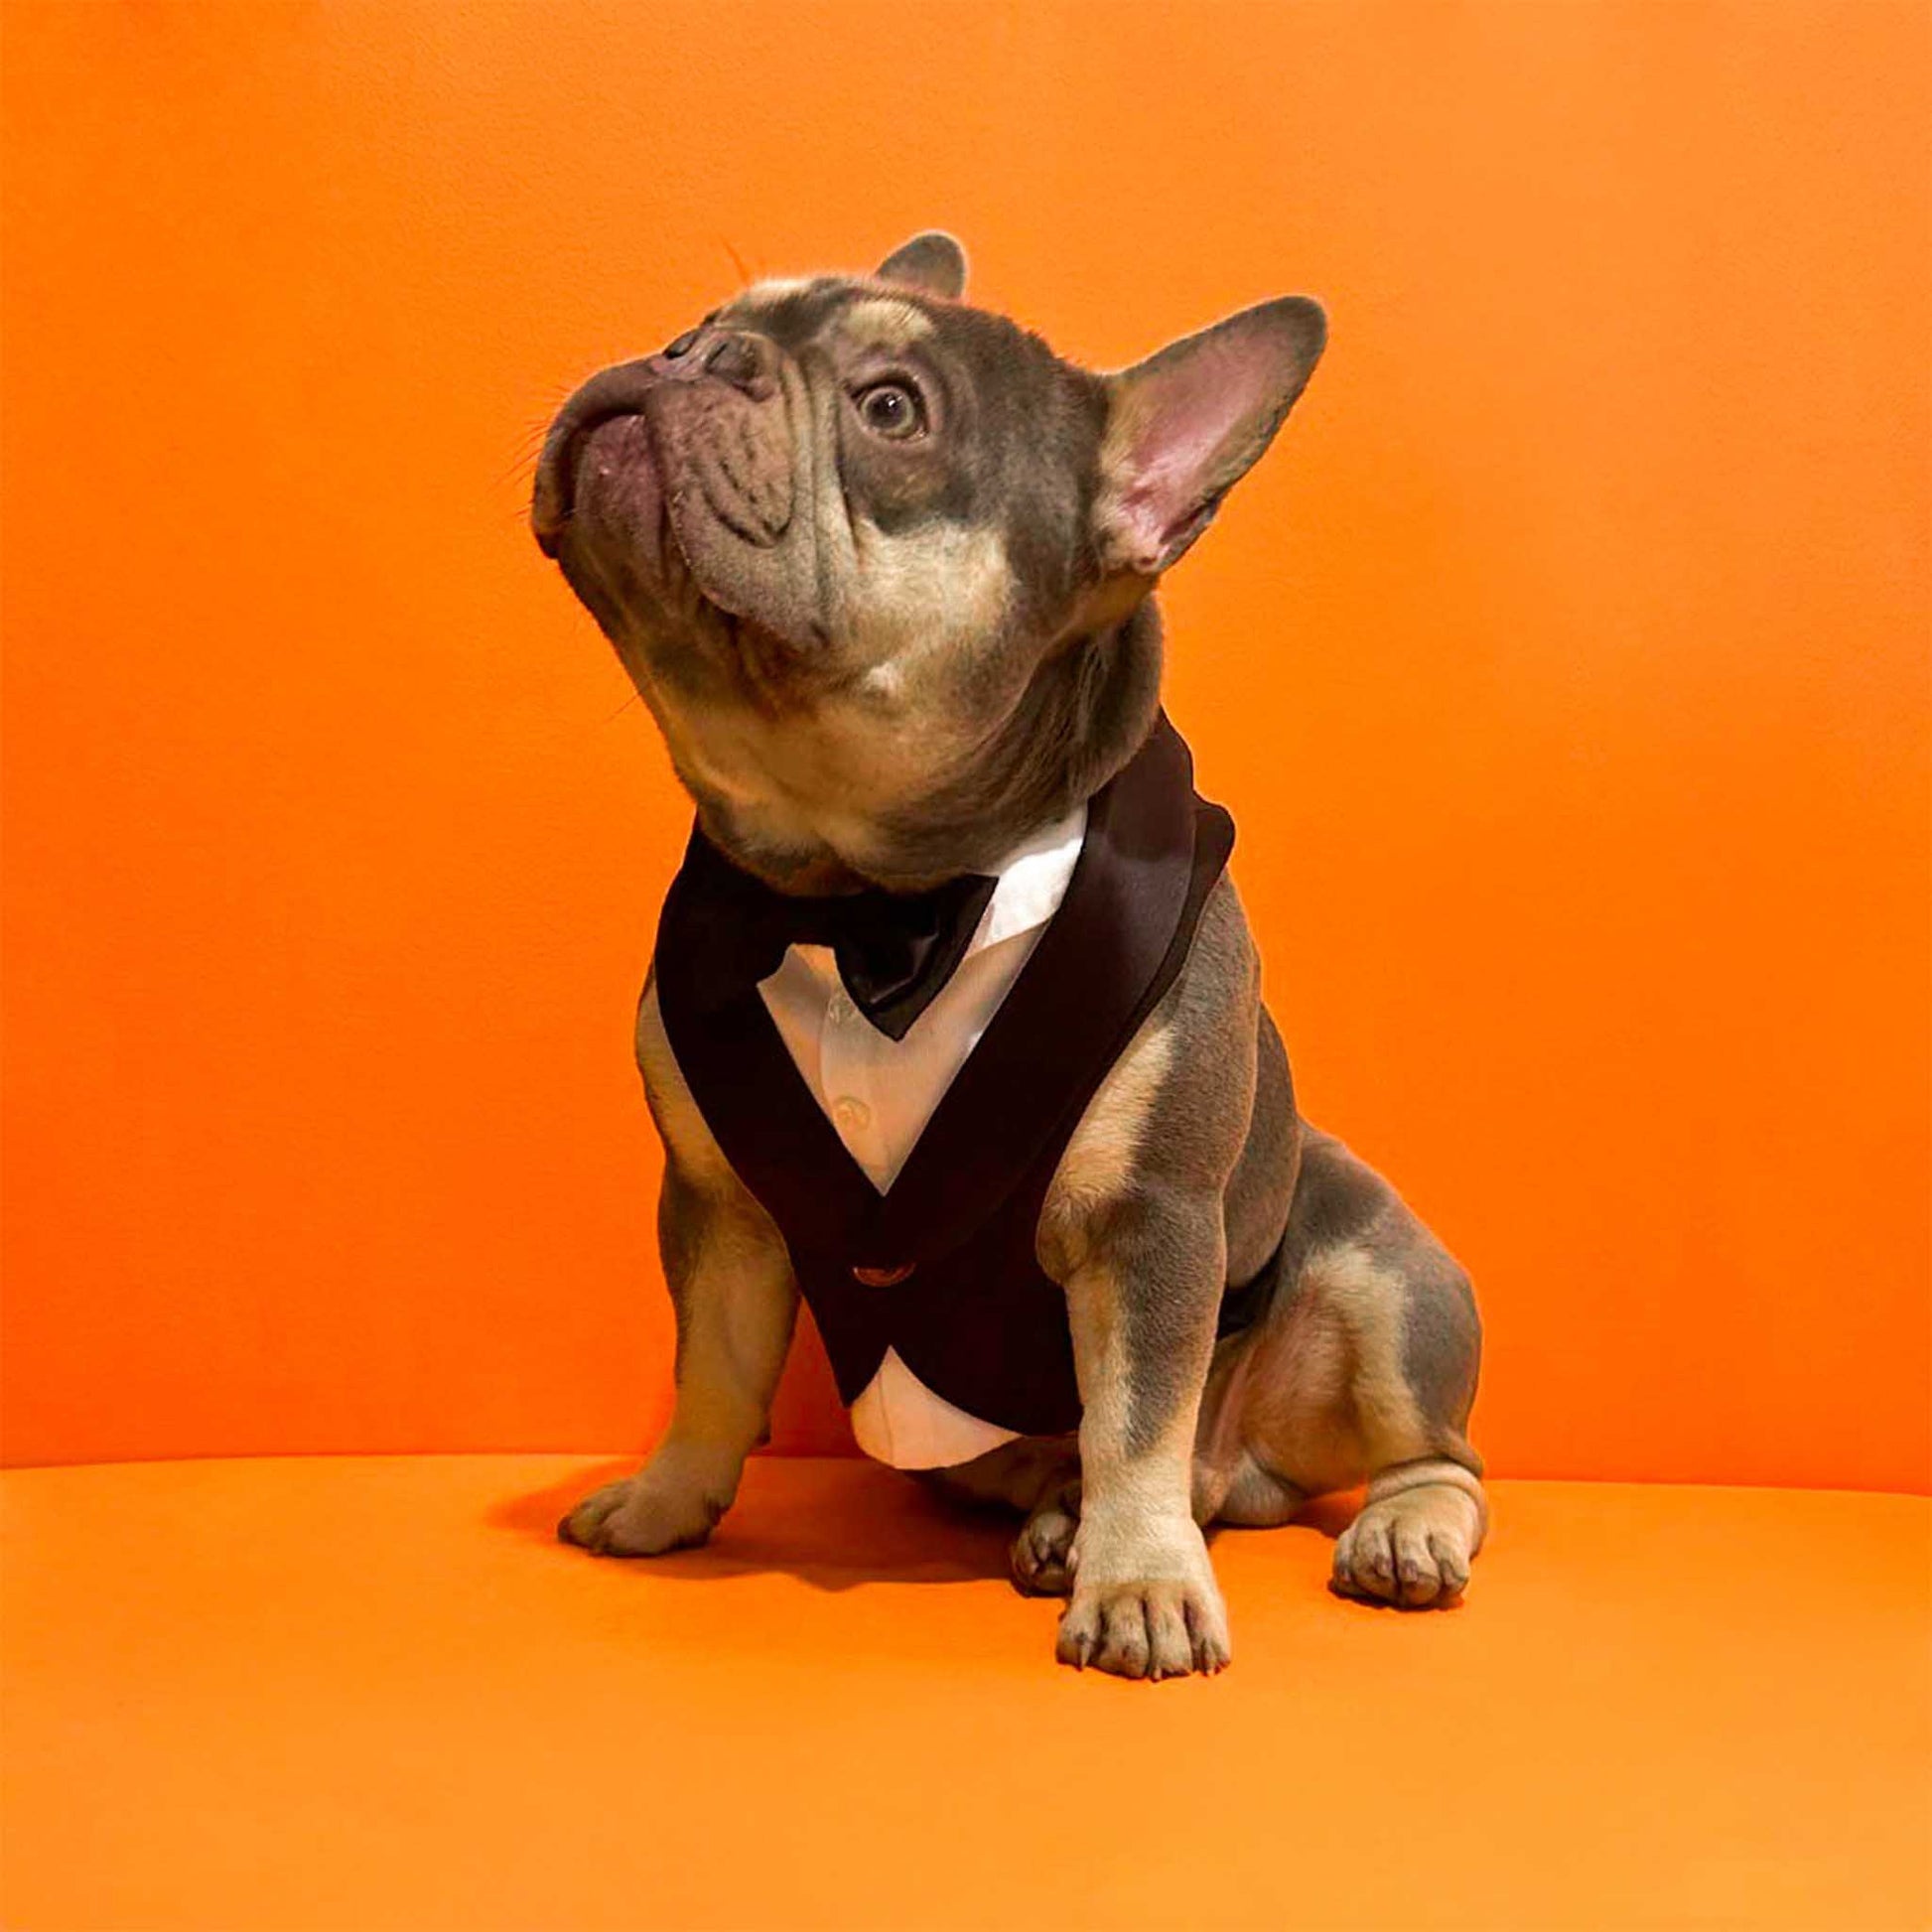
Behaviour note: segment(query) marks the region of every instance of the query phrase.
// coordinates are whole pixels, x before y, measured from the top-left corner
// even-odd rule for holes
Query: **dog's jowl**
[[[1228,863],[1233,824],[1196,793],[1189,752],[1159,707],[1163,633],[1153,592],[1275,436],[1321,354],[1324,316],[1305,297],[1266,302],[1105,376],[1070,365],[1010,320],[967,306],[958,244],[922,234],[871,274],[755,285],[652,353],[595,374],[559,412],[538,465],[535,535],[616,646],[697,806],[689,851],[666,899],[636,1035],[647,1099],[667,1152],[658,1227],[678,1332],[674,1420],[640,1472],[585,1498],[562,1534],[602,1555],[649,1556],[704,1539],[734,1498],[746,1455],[760,1440],[803,1293],[867,1452],[1025,1514],[1012,1565],[1023,1590],[1065,1595],[1058,1656],[1135,1677],[1219,1669],[1231,1647],[1202,1526],[1285,1523],[1311,1493],[1367,1482],[1368,1502],[1335,1549],[1341,1591],[1421,1607],[1459,1593],[1487,1520],[1478,1460],[1466,1438],[1480,1339],[1467,1277],[1380,1176],[1301,1118]]]

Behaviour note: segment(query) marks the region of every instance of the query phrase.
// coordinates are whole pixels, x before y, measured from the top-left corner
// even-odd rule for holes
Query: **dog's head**
[[[859,878],[903,887],[989,863],[1017,837],[1092,793],[1135,750],[1158,700],[1159,630],[1148,595],[1274,437],[1320,355],[1325,323],[1313,301],[1290,297],[1245,311],[1115,375],[1072,366],[1009,319],[964,305],[965,258],[950,236],[927,233],[902,246],[872,275],[757,284],[650,355],[602,370],[556,416],[539,461],[531,519],[537,538],[610,637],[659,723],[708,833],[744,864],[780,886],[819,892]]]

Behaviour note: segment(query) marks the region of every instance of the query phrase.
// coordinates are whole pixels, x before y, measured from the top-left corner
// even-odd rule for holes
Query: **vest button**
[[[902,1283],[914,1273],[915,1265],[909,1263],[896,1267],[883,1268],[854,1265],[851,1270],[852,1277],[862,1285],[871,1288],[890,1288]]]

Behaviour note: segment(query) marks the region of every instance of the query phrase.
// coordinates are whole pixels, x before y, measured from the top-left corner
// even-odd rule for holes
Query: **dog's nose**
[[[729,383],[754,400],[760,400],[769,395],[774,385],[775,349],[767,339],[756,334],[734,332],[723,335],[703,355],[705,373]]]
[[[777,356],[775,346],[767,338],[754,333],[701,325],[679,335],[661,350],[646,359],[643,365],[661,380],[693,380],[708,376],[727,382],[755,400],[762,400],[773,391]]]

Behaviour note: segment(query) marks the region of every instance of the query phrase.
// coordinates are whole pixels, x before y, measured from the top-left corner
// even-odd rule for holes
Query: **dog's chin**
[[[597,592],[615,592],[620,609],[610,615],[625,635],[654,638],[657,649],[673,654],[690,649],[724,660],[761,685],[769,698],[792,683],[822,653],[784,637],[712,593],[680,529],[648,424],[642,416],[609,419],[583,436],[575,455],[569,541],[596,584],[584,580],[565,556],[566,573],[596,612],[603,603]],[[686,513],[704,514],[702,495],[694,491]]]
[[[639,415],[603,422],[582,438],[576,457],[571,521],[577,541],[591,548],[614,574],[643,588],[647,600],[665,611],[723,628],[736,626],[741,619],[711,594],[684,541],[646,420]]]
[[[579,540],[621,559],[629,571],[668,592],[681,587],[674,581],[688,573],[671,531],[666,489],[648,428],[641,415],[613,417],[581,437],[575,452],[570,518]]]

